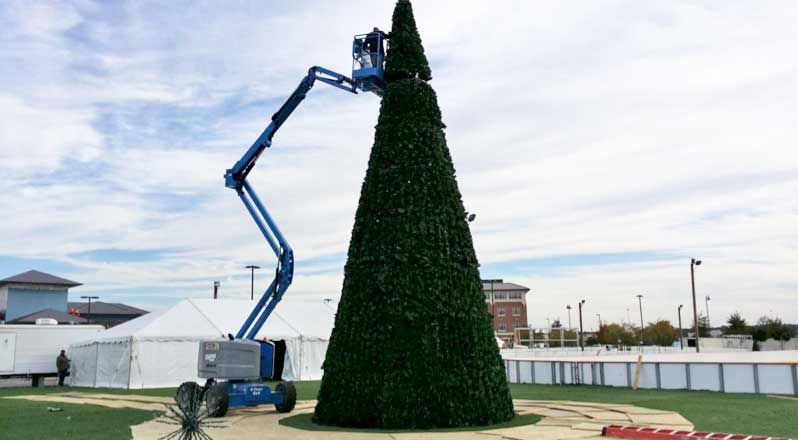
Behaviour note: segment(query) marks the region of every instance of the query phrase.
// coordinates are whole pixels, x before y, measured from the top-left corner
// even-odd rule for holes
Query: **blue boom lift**
[[[222,417],[230,407],[272,403],[279,412],[290,412],[295,406],[296,392],[292,382],[280,382],[273,390],[261,381],[273,378],[276,352],[273,342],[254,340],[256,336],[292,282],[294,266],[293,250],[247,180],[248,175],[265,149],[270,147],[275,133],[304,99],[317,80],[354,94],[360,90],[382,96],[385,85],[383,73],[388,35],[376,28],[372,32],[354,36],[352,48],[353,65],[351,78],[318,66],[311,67],[296,89],[272,117],[269,125],[235,165],[225,173],[225,186],[235,190],[278,259],[275,277],[263,294],[235,336],[229,334],[227,340],[200,341],[198,364],[199,377],[207,379],[204,386],[191,382],[184,382],[178,389],[175,400],[182,409],[189,409],[197,397],[204,399],[210,416]]]

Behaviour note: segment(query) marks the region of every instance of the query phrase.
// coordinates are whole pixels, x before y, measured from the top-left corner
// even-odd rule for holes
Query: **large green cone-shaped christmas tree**
[[[314,418],[317,423],[357,427],[420,428],[482,425],[505,421],[513,417],[513,408],[504,370],[486,306],[472,240],[445,137],[436,94],[427,82],[431,77],[409,0],[399,0],[395,8],[386,68],[387,87],[383,98],[373,147],[359,203],[349,249],[342,294],[324,366],[324,374]]]

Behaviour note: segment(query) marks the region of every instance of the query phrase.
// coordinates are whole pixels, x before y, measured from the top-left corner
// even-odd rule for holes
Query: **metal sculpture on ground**
[[[159,419],[157,422],[178,426],[179,428],[160,438],[160,440],[212,440],[212,437],[205,432],[204,428],[222,428],[221,422],[206,420],[209,416],[202,394],[199,390],[194,390],[190,392],[184,392],[175,396],[176,405],[166,404],[167,412],[164,416],[165,420]]]

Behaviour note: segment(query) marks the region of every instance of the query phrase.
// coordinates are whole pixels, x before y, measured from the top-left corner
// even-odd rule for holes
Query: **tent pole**
[[[95,372],[93,380],[93,388],[96,388],[97,384],[97,376],[99,368],[99,363],[98,365],[99,359],[98,360],[99,348],[99,342],[95,342]]]
[[[130,389],[131,379],[131,373],[133,357],[134,346],[135,340],[134,342],[134,338],[131,334],[130,341],[129,359],[128,368],[128,376],[127,389]]]

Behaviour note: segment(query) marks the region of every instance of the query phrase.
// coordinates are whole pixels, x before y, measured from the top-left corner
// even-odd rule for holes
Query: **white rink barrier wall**
[[[683,351],[675,347],[657,347],[645,346],[643,347],[631,347],[627,350],[619,350],[613,346],[609,349],[602,347],[586,347],[584,351],[577,347],[570,347],[560,348],[556,347],[546,348],[535,348],[519,347],[500,349],[503,358],[534,357],[588,357],[600,355],[605,356],[613,355],[650,354],[683,353]],[[716,350],[719,351],[738,351],[736,350]]]
[[[637,388],[673,390],[703,390],[732,393],[749,393],[798,395],[798,362],[749,362],[663,361],[648,361],[644,359],[638,364],[636,359],[621,359],[617,356],[609,356],[603,360],[574,358],[546,359],[504,359],[508,382],[518,384],[581,384],[632,388],[639,370]]]

